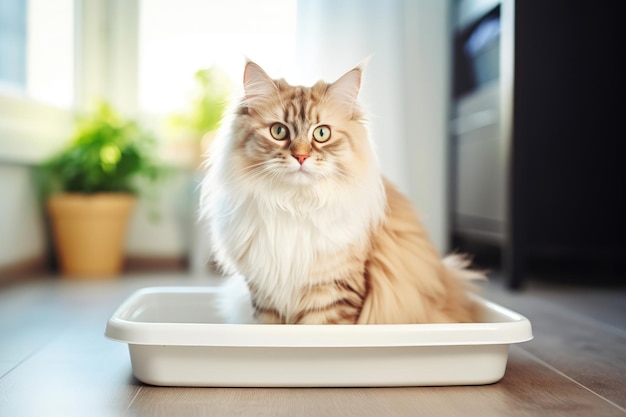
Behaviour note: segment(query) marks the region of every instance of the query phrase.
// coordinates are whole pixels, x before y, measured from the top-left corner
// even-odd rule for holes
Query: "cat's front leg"
[[[262,324],[285,324],[285,320],[282,319],[277,315],[275,313],[263,311],[257,311],[255,315],[255,319],[257,323]]]
[[[294,324],[355,324],[358,320],[362,308],[365,290],[365,285],[363,280],[356,280],[348,278],[333,280],[329,282],[323,282],[309,288],[303,292],[298,305],[298,311],[293,317]]]
[[[278,313],[276,309],[259,306],[256,302],[253,301],[254,314],[254,318],[257,323],[262,324],[285,324],[286,322],[284,318]]]
[[[317,312],[309,312],[302,317],[298,318],[295,324],[311,324],[315,325],[322,324],[355,324],[358,319],[358,311],[341,312],[340,309],[332,312],[328,311],[324,312],[321,311]]]

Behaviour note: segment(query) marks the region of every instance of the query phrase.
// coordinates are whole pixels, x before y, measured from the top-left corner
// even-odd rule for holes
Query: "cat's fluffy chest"
[[[346,251],[351,245],[366,244],[371,228],[380,218],[384,210],[384,196],[376,195],[381,191],[374,185],[371,189],[354,189],[349,192],[337,193],[336,189],[317,189],[306,192],[291,192],[287,190],[256,190],[231,189],[230,193],[223,195],[222,212],[216,229],[238,272],[245,276],[253,288],[258,292],[257,296],[265,299],[280,311],[289,312],[303,286],[310,285],[323,280],[325,276],[317,276],[318,267],[325,257]]]

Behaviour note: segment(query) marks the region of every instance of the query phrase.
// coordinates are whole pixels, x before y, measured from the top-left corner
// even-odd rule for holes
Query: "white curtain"
[[[370,126],[384,174],[409,197],[421,213],[432,239],[439,250],[445,252],[448,248],[447,167],[450,55],[450,0],[298,0],[297,43],[297,68],[303,83],[309,84],[319,79],[333,81],[367,57],[371,56],[364,75],[360,99],[369,114]]]

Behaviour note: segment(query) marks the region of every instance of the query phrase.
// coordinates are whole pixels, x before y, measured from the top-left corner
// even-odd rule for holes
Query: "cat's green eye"
[[[273,138],[277,140],[284,140],[288,138],[289,133],[288,128],[284,125],[280,123],[274,123],[270,128],[270,132]]]
[[[313,137],[315,141],[321,143],[325,142],[329,140],[331,136],[331,130],[329,126],[324,125],[318,127],[314,129],[313,133]]]

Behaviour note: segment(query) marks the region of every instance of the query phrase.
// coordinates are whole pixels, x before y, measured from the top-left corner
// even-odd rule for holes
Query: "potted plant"
[[[78,118],[73,136],[67,146],[44,162],[40,168],[39,175],[47,211],[50,217],[54,244],[61,273],[70,277],[118,276],[123,265],[123,252],[127,223],[139,191],[138,186],[142,179],[156,180],[160,171],[154,156],[155,140],[134,122],[123,119],[108,103],[100,103],[92,113]]]

